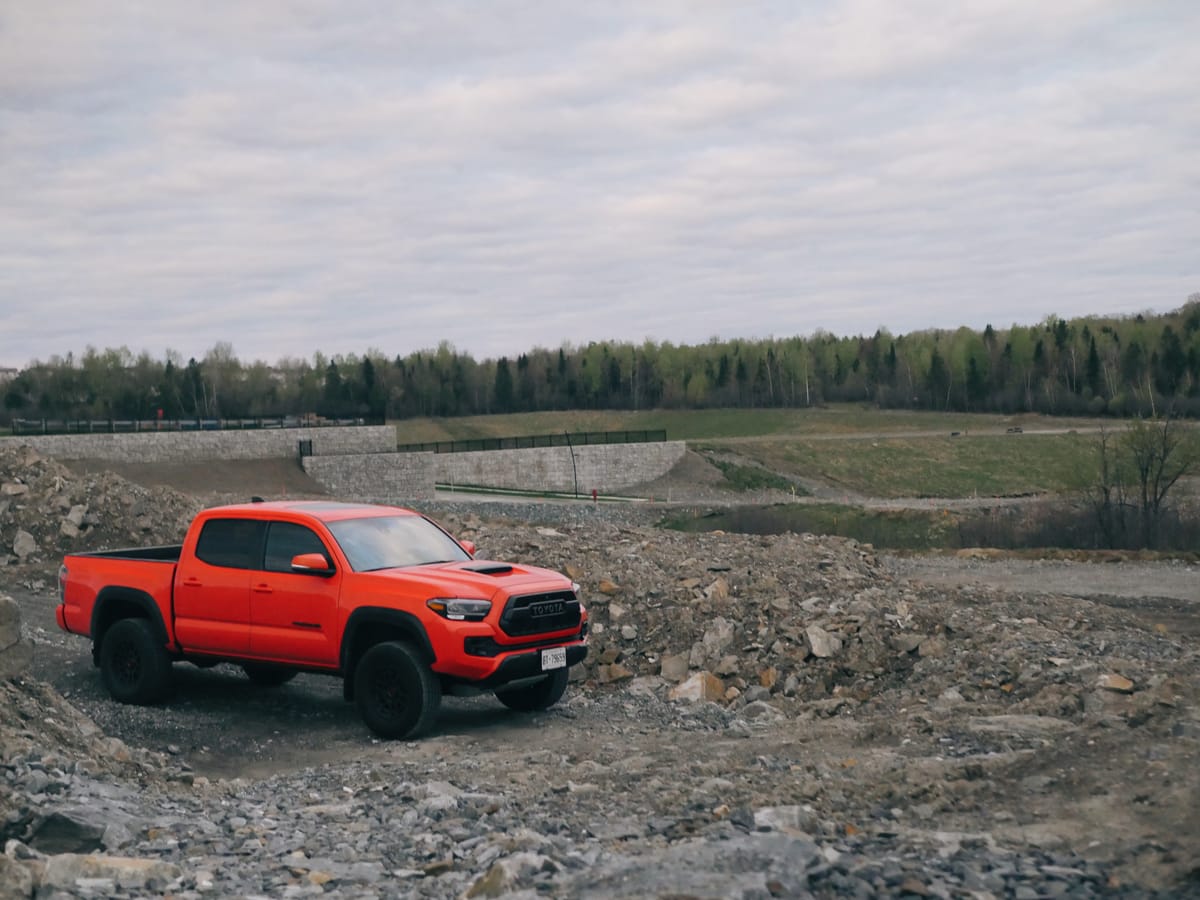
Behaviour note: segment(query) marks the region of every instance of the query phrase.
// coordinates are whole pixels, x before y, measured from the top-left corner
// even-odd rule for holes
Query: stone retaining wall
[[[376,453],[372,454],[306,457],[301,460],[305,472],[339,499],[367,502],[394,503],[432,499],[434,495],[433,453]]]
[[[184,462],[219,459],[295,458],[298,454],[299,441],[311,439],[314,456],[391,452],[396,448],[396,431],[392,425],[307,428],[131,433],[108,433],[57,435],[29,435],[0,437],[0,441],[29,445],[41,454],[63,460],[82,459],[100,459],[126,463],[149,462]]]
[[[601,493],[609,493],[657,479],[667,473],[686,453],[686,443],[677,441],[660,443],[612,444],[435,454],[433,462],[434,478],[439,483],[470,485],[537,491],[573,492],[576,488],[582,494],[589,495],[594,488]]]
[[[393,426],[344,427],[115,434],[51,435],[0,437],[0,441],[29,445],[42,454],[64,460],[101,459],[127,463],[186,462],[213,460],[296,458],[301,440],[311,440],[313,454],[302,459],[305,471],[334,494],[352,499],[392,502],[433,498],[435,482],[534,491],[610,493],[659,478],[671,469],[687,452],[684,442],[605,444],[439,454],[425,453],[395,453],[396,433]]]
[[[685,442],[660,443],[593,445],[437,454],[424,452],[305,457],[303,464],[306,472],[332,493],[342,498],[378,502],[399,502],[433,498],[435,483],[537,491],[572,492],[577,488],[586,497],[594,489],[601,493],[610,493],[654,480],[667,473],[686,453]]]

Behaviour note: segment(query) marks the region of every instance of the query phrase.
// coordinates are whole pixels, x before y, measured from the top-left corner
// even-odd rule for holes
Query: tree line
[[[1200,294],[1193,294],[1181,308],[1165,314],[1065,319],[1052,315],[1035,325],[983,329],[929,330],[895,336],[883,328],[868,336],[841,337],[822,331],[806,337],[718,340],[700,344],[593,342],[480,361],[444,342],[436,348],[392,357],[380,352],[245,363],[237,358],[230,343],[219,342],[200,359],[185,360],[169,350],[161,359],[120,347],[34,361],[2,387],[4,418],[90,419],[221,418],[316,414],[331,417],[407,418],[569,409],[624,409],[740,407],[805,407],[831,402],[866,402],[880,407],[976,412],[1157,416],[1167,409],[1186,416],[1200,416]]]

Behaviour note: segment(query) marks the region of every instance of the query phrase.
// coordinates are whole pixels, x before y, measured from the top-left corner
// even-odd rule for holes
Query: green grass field
[[[791,477],[809,479],[851,492],[878,497],[927,497],[1008,496],[1076,490],[1092,477],[1095,461],[1092,428],[1121,429],[1121,422],[1029,416],[947,414],[881,410],[853,405],[837,405],[818,409],[757,410],[735,409],[687,411],[567,411],[440,419],[411,419],[395,422],[399,443],[409,443],[586,431],[665,430],[669,440],[687,440],[694,449],[733,452],[768,471],[744,489],[782,485]],[[747,474],[738,466],[732,486]],[[1013,427],[1023,428],[1023,434],[1008,433]]]
[[[1011,496],[1079,490],[1095,472],[1095,436],[1088,434],[1030,434],[1008,435],[977,435],[879,438],[844,440],[785,439],[745,441],[735,446],[738,453],[781,475],[815,479],[851,493],[877,497],[930,497]],[[703,442],[699,448],[724,449],[719,442]]]

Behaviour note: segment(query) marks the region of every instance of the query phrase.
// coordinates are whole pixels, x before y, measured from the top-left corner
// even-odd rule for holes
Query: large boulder
[[[21,631],[20,608],[10,596],[0,594],[0,679],[12,678],[26,670],[32,663],[32,648],[28,641],[22,639]]]

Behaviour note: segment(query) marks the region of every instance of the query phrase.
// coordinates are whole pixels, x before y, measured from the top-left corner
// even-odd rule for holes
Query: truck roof
[[[302,513],[324,522],[336,521],[346,519],[419,514],[407,508],[375,504],[332,501],[297,500],[299,501],[258,501],[240,504],[232,504],[204,509],[203,514],[207,516],[225,513],[261,513],[271,511]]]

